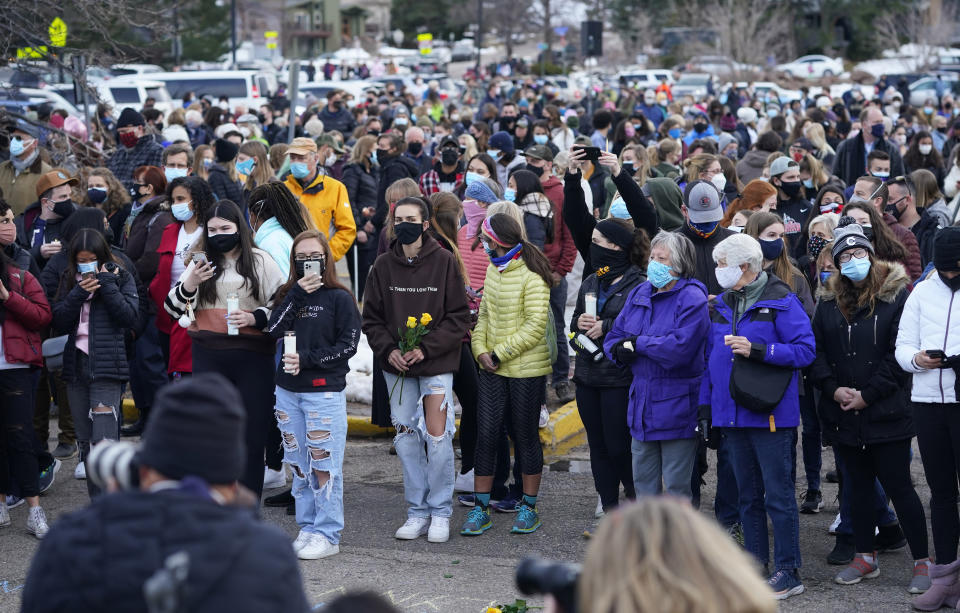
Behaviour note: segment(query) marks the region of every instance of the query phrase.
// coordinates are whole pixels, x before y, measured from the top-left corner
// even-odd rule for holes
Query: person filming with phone
[[[896,358],[901,368],[912,375],[911,398],[917,437],[925,474],[931,492],[930,505],[935,564],[930,569],[931,588],[914,600],[914,606],[923,610],[937,610],[948,598],[952,604],[957,600],[960,569],[957,553],[960,536],[960,516],[958,512],[957,480],[960,469],[960,344],[960,227],[950,226],[939,230],[934,239],[934,272],[918,283],[905,302],[896,339]]]

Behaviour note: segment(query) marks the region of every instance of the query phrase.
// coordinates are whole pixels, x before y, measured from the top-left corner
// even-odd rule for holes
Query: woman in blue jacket
[[[637,495],[656,495],[665,489],[668,494],[689,499],[692,495],[691,477],[696,457],[697,396],[705,364],[705,341],[710,325],[705,286],[693,278],[696,270],[695,252],[691,241],[680,233],[660,232],[653,238],[647,272],[647,280],[631,292],[604,342],[605,351],[619,363],[630,367],[632,374],[627,421],[632,438],[633,478]]]
[[[786,283],[762,269],[763,254],[759,243],[752,237],[739,234],[724,239],[713,249],[713,259],[717,263],[716,278],[725,291],[714,300],[711,329],[707,339],[707,366],[700,389],[701,412],[705,415],[712,413],[712,425],[719,430],[730,450],[731,461],[739,488],[739,504],[746,548],[765,566],[770,564],[766,514],[770,516],[774,531],[774,566],[768,582],[778,600],[804,592],[798,571],[802,563],[799,548],[799,513],[794,488],[793,452],[799,418],[798,370],[811,364],[815,356],[815,343],[810,321],[799,300]],[[732,397],[731,375],[738,359],[794,370],[774,410],[749,409]]]

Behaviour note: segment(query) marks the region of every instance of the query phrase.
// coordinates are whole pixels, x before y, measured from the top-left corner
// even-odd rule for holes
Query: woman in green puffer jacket
[[[516,458],[522,473],[523,494],[512,533],[532,533],[541,526],[536,505],[542,470],[543,458],[538,429],[539,413],[545,398],[546,376],[552,372],[553,359],[548,344],[556,345],[555,339],[548,340],[546,331],[554,326],[549,317],[550,287],[554,284],[549,261],[537,247],[524,240],[519,223],[507,214],[496,214],[482,221],[481,241],[492,263],[487,270],[479,316],[472,338],[473,353],[480,365],[478,411],[478,438],[475,465],[475,506],[468,516],[460,534],[479,535],[491,527],[489,506],[496,458],[496,449],[508,411],[512,422]]]

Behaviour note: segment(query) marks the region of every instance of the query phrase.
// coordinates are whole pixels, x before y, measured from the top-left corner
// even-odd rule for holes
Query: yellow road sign
[[[278,38],[278,32],[276,31],[265,31],[264,33],[264,37],[268,39],[274,39]]]
[[[68,30],[67,25],[60,17],[56,17],[51,23],[49,27],[49,33],[51,45],[55,47],[64,47],[66,44]]]
[[[46,56],[47,48],[44,46],[33,48],[31,47],[17,48],[17,59],[29,59],[42,58]]]

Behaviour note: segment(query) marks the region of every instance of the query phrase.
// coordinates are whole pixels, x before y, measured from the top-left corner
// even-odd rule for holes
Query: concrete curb
[[[574,447],[585,444],[586,437],[583,425],[575,401],[561,407],[552,413],[548,425],[540,430],[540,437],[546,454],[550,456],[559,456],[564,454]],[[353,415],[348,415],[348,435],[358,437],[382,437],[393,436],[395,431],[392,427],[381,427],[371,424],[371,418]],[[129,423],[137,419],[137,412],[134,402],[130,399],[125,399],[122,404],[123,408],[124,420]],[[457,429],[459,432],[459,420],[457,420]]]

